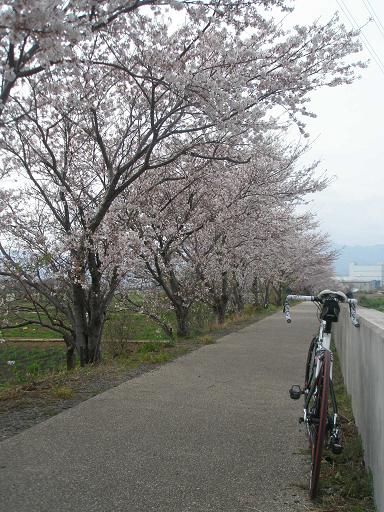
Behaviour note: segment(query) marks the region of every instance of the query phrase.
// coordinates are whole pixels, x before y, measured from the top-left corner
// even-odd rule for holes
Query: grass
[[[359,301],[359,305],[369,308],[378,310],[379,311],[384,312],[384,297],[382,296],[377,296],[369,297],[365,295],[363,295],[358,299]]]
[[[132,340],[140,340],[144,339],[153,340],[164,340],[168,338],[158,324],[143,315],[126,311],[121,311],[110,314],[107,321],[105,329],[106,335],[112,333],[117,322],[123,321],[125,333],[125,336]],[[22,327],[7,329],[0,331],[0,337],[11,340],[15,338],[34,339],[40,339],[45,340],[62,338],[59,333],[35,324]]]
[[[339,415],[342,425],[344,451],[338,456],[327,450],[324,455],[320,480],[320,496],[316,503],[315,511],[330,512],[372,512],[376,510],[374,505],[373,494],[372,476],[365,466],[363,449],[361,440],[353,416],[351,400],[345,389],[339,361],[334,346],[333,349],[334,356],[333,377],[333,382],[339,409]]]
[[[202,332],[198,333],[199,335],[212,334],[216,338],[226,333],[227,329],[232,330],[236,329],[237,325],[240,329],[246,322],[251,322],[258,321],[266,317],[279,310],[280,308],[271,304],[266,308],[255,309],[252,305],[247,305],[243,313],[231,313],[226,319],[224,323],[220,324],[214,321],[209,324]]]
[[[108,313],[104,331],[104,339],[110,339],[114,340],[123,338],[128,339],[133,341],[140,340],[163,341],[168,339],[165,333],[158,323],[152,320],[147,316],[143,314],[133,312],[126,309],[121,310],[113,310]],[[175,328],[175,317],[170,311],[163,314],[164,320]]]
[[[59,333],[50,330],[39,325],[31,325],[23,327],[8,329],[0,331],[0,337],[7,339],[21,338],[28,339],[60,339],[61,337]]]
[[[141,354],[145,354],[155,352],[160,352],[164,347],[164,343],[148,342],[138,347],[137,353]]]
[[[45,348],[29,346],[25,344],[11,344],[5,343],[0,345],[0,389],[14,385],[23,384],[40,377],[43,377],[57,371],[63,370],[65,366],[65,352],[62,345],[53,346],[49,346]]]
[[[26,326],[22,327],[13,328],[0,330],[0,338],[13,339],[13,338],[36,339],[59,339],[63,337],[57,332],[44,327],[38,324],[31,324]],[[23,315],[24,318],[28,320],[37,320],[37,315],[33,312],[25,312]],[[10,323],[18,323],[20,320],[15,317],[10,317]],[[47,317],[43,314],[41,314],[41,319],[49,323]]]
[[[173,359],[171,354],[164,352],[159,353],[155,353],[147,352],[149,353],[145,353],[140,356],[140,361],[144,363],[154,364],[155,365],[164,363],[169,361]]]
[[[144,363],[155,364],[155,365],[164,363],[172,359],[172,351],[167,351],[167,346],[163,343],[149,342],[139,346],[136,355],[140,362]]]

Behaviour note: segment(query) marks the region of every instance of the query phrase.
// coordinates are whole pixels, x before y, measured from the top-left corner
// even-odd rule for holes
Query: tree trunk
[[[81,367],[91,363],[98,363],[101,359],[101,349],[100,347],[105,318],[105,305],[103,305],[100,291],[98,288],[92,295],[91,300],[87,300],[83,288],[78,284],[74,284],[73,289],[74,304],[73,305],[75,338],[76,348],[79,354]]]
[[[91,347],[90,345],[88,348],[87,355],[87,364],[93,363],[97,363],[101,361],[101,354],[100,343],[98,342],[94,342]]]
[[[217,322],[222,325],[225,321],[226,308],[227,304],[222,302],[220,299],[215,305],[214,308],[213,308],[217,318]]]
[[[278,287],[274,286],[273,287],[275,294],[275,300],[276,306],[281,306],[282,304],[282,287],[280,284]]]
[[[66,361],[67,369],[68,371],[74,369],[76,365],[76,353],[75,351],[76,347],[72,338],[69,336],[64,335],[64,341],[66,345],[67,349],[66,354]]]
[[[177,323],[177,335],[181,337],[186,337],[190,334],[189,323],[189,309],[184,306],[176,305],[174,305]]]
[[[227,272],[223,272],[222,275],[221,290],[221,294],[214,296],[214,302],[213,309],[217,317],[218,324],[223,324],[225,321],[225,317],[230,296],[228,292],[228,277]]]
[[[73,346],[67,348],[66,359],[67,370],[69,371],[74,369],[76,365],[76,358],[75,347]]]
[[[233,294],[233,300],[236,307],[238,313],[243,313],[245,305],[243,296],[241,292],[239,284],[237,280],[234,275]]]
[[[257,308],[259,308],[261,306],[260,301],[260,294],[258,277],[256,275],[253,280],[252,286],[253,302],[254,306]]]
[[[268,281],[265,285],[264,302],[264,308],[267,308],[269,304],[270,287],[270,283]]]
[[[74,320],[75,342],[76,348],[80,358],[80,366],[84,367],[87,362],[88,357],[87,354],[88,350],[87,343],[87,319],[85,294],[81,284],[75,283],[73,286],[73,314]]]
[[[101,309],[101,305],[97,305],[99,306],[90,311],[88,323],[87,350],[87,354],[88,358],[87,363],[96,363],[100,362],[101,358],[101,341],[105,318],[105,311]]]

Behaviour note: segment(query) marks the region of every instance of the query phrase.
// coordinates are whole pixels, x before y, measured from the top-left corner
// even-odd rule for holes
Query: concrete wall
[[[332,327],[347,389],[352,398],[352,405],[357,425],[363,441],[366,462],[373,474],[376,504],[379,512],[384,512],[384,313],[366,308],[357,308],[361,327],[356,329],[351,323],[348,308],[342,305],[339,322]]]

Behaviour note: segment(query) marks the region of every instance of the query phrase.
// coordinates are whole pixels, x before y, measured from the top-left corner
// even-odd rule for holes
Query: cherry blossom
[[[351,83],[362,64],[349,58],[361,48],[355,33],[346,31],[335,16],[330,22],[286,30],[273,19],[271,8],[289,9],[291,3],[278,0],[242,1],[101,1],[83,0],[71,1],[9,0],[0,10],[0,58],[2,69],[2,125],[0,131],[1,179],[7,179],[8,187],[0,191],[0,275],[15,298],[4,305],[0,328],[40,323],[60,333],[68,346],[68,366],[73,366],[76,350],[83,365],[100,359],[100,342],[106,316],[116,291],[128,276],[136,275],[160,286],[176,312],[180,334],[187,334],[189,313],[196,301],[207,301],[222,321],[231,300],[240,310],[256,277],[273,286],[282,286],[287,280],[298,281],[299,257],[289,249],[294,239],[307,247],[320,242],[310,230],[300,233],[300,221],[293,214],[294,203],[304,195],[323,188],[326,183],[314,177],[315,166],[302,169],[298,163],[302,148],[290,148],[283,139],[289,118],[304,132],[310,92],[319,87]],[[325,260],[315,250],[312,261],[320,268]],[[182,11],[178,22],[169,21]]]

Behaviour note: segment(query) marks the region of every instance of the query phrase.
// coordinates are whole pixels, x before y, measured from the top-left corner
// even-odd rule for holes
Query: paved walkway
[[[315,328],[314,308],[307,303],[293,309],[293,323],[287,326],[281,313],[276,314],[162,367],[158,370],[127,382],[0,443],[0,510],[6,512],[150,512],[286,512],[311,510],[304,491],[300,486],[307,486],[308,467],[301,452],[305,445],[305,439],[297,424],[301,403],[289,400],[288,389],[292,383],[301,383],[308,341]]]

